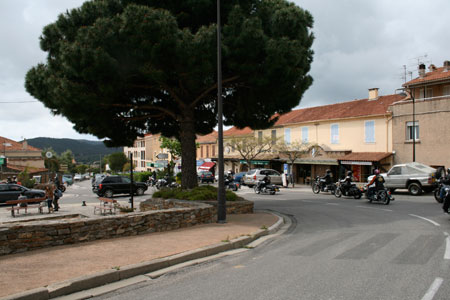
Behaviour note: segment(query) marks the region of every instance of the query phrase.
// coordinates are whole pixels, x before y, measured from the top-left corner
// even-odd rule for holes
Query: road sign
[[[5,158],[4,157],[0,157],[0,165],[3,165],[5,160]]]
[[[53,155],[52,152],[48,151],[48,153],[47,151],[45,155],[48,159],[52,158]]]
[[[168,154],[166,153],[159,153],[157,156],[157,158],[161,160],[166,159],[168,158]]]
[[[61,164],[60,166],[60,170],[63,171],[67,171],[68,169],[68,165],[66,164]]]

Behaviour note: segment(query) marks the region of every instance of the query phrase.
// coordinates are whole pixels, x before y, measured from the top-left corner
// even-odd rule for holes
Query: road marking
[[[356,207],[368,209],[382,210],[383,211],[393,212],[393,210],[388,209],[384,209],[372,207],[362,206],[356,206]]]
[[[450,259],[450,237],[448,233],[446,232],[443,233],[447,236],[446,239],[446,248],[444,256],[444,259]]]
[[[326,203],[326,205],[332,205],[339,206],[339,204],[335,203]]]
[[[428,219],[427,218],[412,214],[409,214],[410,216],[419,218],[429,222],[436,226],[440,226],[441,225],[436,222],[432,220]]]
[[[439,277],[437,277],[432,284],[425,295],[423,296],[422,300],[432,300],[440,287],[443,281],[443,279]]]

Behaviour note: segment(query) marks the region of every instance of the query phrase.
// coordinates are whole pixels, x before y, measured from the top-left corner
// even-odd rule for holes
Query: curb
[[[48,286],[34,289],[0,298],[0,300],[45,300],[59,297],[66,299],[85,299],[107,293],[123,287],[123,284],[116,284],[122,280],[131,280],[132,284],[136,282],[132,277],[139,277],[138,282],[157,278],[165,274],[187,266],[195,265],[203,262],[238,253],[241,253],[260,245],[269,239],[284,233],[290,227],[291,223],[289,217],[283,215],[272,211],[263,211],[278,216],[278,221],[267,229],[260,229],[248,235],[241,236],[227,242],[223,242],[184,252],[170,256],[141,263],[124,266],[119,269],[106,270],[88,275],[83,276],[52,284]],[[100,287],[111,283],[112,288],[107,288],[101,289]],[[147,280],[142,278],[146,276]],[[89,292],[90,288],[92,293]]]

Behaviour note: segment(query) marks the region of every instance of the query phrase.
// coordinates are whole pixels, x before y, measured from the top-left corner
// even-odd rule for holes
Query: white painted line
[[[393,212],[393,210],[388,209],[384,209],[372,207],[362,206],[356,206],[356,207],[368,209],[382,210],[383,211]]]
[[[440,287],[444,279],[437,277],[432,284],[425,295],[423,296],[422,300],[432,300]]]
[[[432,220],[428,219],[427,218],[412,214],[409,214],[410,216],[419,218],[429,222],[436,226],[440,226],[441,225],[436,222]]]
[[[446,259],[450,260],[450,237],[448,233],[446,232],[443,233],[447,236],[446,239],[446,248],[444,256],[444,259]]]

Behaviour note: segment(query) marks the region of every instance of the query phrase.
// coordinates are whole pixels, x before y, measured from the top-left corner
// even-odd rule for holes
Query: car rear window
[[[246,173],[248,175],[252,175],[257,172],[256,171],[256,170],[251,170]]]

